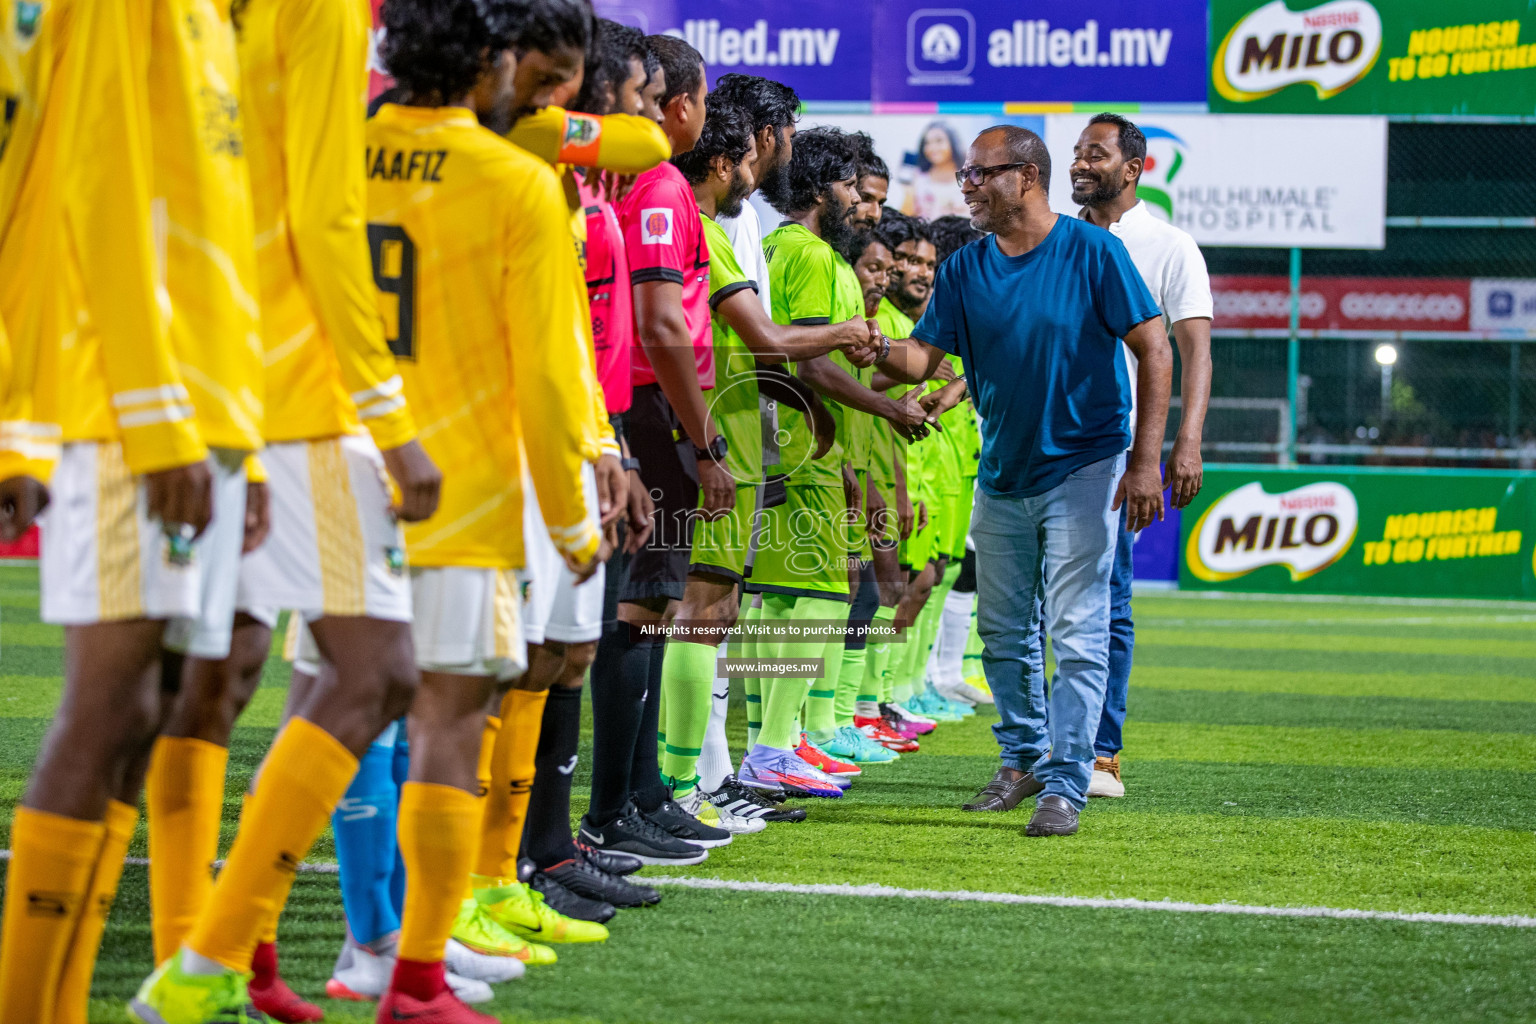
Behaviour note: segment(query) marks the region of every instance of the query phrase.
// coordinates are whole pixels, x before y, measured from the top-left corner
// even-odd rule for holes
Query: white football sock
[[[707,793],[716,791],[726,778],[734,773],[725,729],[729,702],[729,680],[717,676],[714,683],[710,718],[697,766],[700,788]],[[727,644],[721,643],[718,653],[719,658],[726,658]]]
[[[946,597],[940,620],[938,640],[935,645],[935,659],[937,663],[935,674],[936,686],[941,688],[958,686],[962,679],[962,664],[976,597],[975,592],[960,592],[952,590]]]

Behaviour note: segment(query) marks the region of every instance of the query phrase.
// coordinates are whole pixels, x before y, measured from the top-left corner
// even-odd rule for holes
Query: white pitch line
[[[1159,901],[1016,894],[957,890],[907,889],[874,884],[865,885],[776,883],[705,878],[645,877],[646,884],[755,893],[778,893],[875,898],[892,898],[1019,905],[1038,905],[1071,908],[1153,911],[1277,917],[1342,919],[1523,928],[1536,928],[1536,917],[1517,915],[1477,915],[1453,913],[1410,913],[1327,907],[1287,907]]]
[[[1312,627],[1351,626],[1436,626],[1463,628],[1475,628],[1490,624],[1523,624],[1536,623],[1536,614],[1521,615],[1447,616],[1382,617],[1378,618],[1249,619],[1167,618],[1141,615],[1136,621],[1144,628],[1185,627],[1235,628],[1308,626]]]
[[[703,890],[865,898],[888,898],[1090,909],[1101,909],[1294,918],[1313,918],[1516,928],[1536,928],[1536,917],[1517,915],[1479,915],[1455,913],[1398,912],[1326,907],[1284,907],[1225,903],[1206,904],[1167,900],[1161,901],[1020,894],[961,890],[910,889],[874,884],[804,884],[661,876],[637,876],[643,883]],[[298,868],[299,873],[338,874],[337,864],[304,862]],[[124,863],[129,866],[148,867],[148,858],[128,857]],[[11,859],[11,850],[0,850],[0,862]],[[215,861],[214,867],[222,867],[223,861]]]

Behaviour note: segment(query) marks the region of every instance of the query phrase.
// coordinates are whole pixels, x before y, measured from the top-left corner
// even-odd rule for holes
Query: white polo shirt
[[[761,222],[756,208],[749,202],[744,202],[741,214],[733,218],[717,218],[717,223],[725,232],[732,244],[733,250],[740,267],[757,286],[757,293],[764,308],[771,318],[772,311],[768,270],[762,244]]]
[[[1213,318],[1213,301],[1208,271],[1203,256],[1192,235],[1151,214],[1144,199],[1125,212],[1108,230],[1122,241],[1148,289],[1162,311],[1165,329],[1171,334],[1171,325],[1186,318]],[[1132,402],[1131,429],[1134,436],[1136,420],[1136,380],[1138,361],[1127,345],[1122,345],[1130,376]],[[1084,207],[1079,214],[1080,219],[1088,220],[1088,211]]]

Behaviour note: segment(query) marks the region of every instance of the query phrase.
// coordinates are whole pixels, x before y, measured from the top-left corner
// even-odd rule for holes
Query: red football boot
[[[378,1024],[500,1024],[497,1019],[471,1009],[448,986],[443,963],[402,959],[397,961],[394,975],[389,989],[380,1001],[376,1018]]]
[[[265,1015],[284,1024],[306,1024],[322,1021],[324,1014],[320,1007],[305,1000],[293,991],[278,973],[276,943],[260,943],[252,957],[253,978],[248,984],[248,992],[252,1004]]]
[[[421,1000],[393,989],[387,992],[380,1003],[376,1019],[377,1024],[479,1024],[500,1024],[497,1018],[477,1012],[465,1004],[449,989],[445,988],[430,1000]]]
[[[810,742],[808,735],[802,731],[800,745],[795,749],[796,756],[829,775],[849,777],[861,775],[862,770],[858,765],[835,758]]]
[[[869,738],[887,748],[902,753],[917,752],[920,748],[919,743],[914,739],[902,735],[892,730],[882,718],[873,718],[855,717],[854,722],[855,727]]]

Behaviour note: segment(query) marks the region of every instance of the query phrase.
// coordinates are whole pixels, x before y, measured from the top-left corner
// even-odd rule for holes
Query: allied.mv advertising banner
[[[881,106],[911,104],[1057,105],[1083,103],[1201,105],[1205,100],[1206,8],[1197,2],[1155,5],[1133,0],[1088,0],[1065,7],[980,0],[803,0],[790,4],[771,4],[756,0],[595,0],[597,13],[652,33],[670,33],[688,40],[704,57],[710,80],[732,71],[773,77],[790,85],[809,103],[848,102]]]

